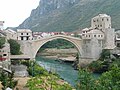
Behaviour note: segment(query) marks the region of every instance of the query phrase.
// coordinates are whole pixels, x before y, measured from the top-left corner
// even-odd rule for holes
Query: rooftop
[[[17,29],[17,32],[23,32],[21,33],[26,32],[33,32],[29,29]]]

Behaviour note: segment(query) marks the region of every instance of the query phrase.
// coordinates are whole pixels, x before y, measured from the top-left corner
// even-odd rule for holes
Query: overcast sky
[[[22,23],[26,18],[30,16],[31,10],[36,8],[39,4],[39,1],[41,0],[0,0],[0,21],[5,21],[4,27],[6,28],[7,27],[15,27]]]

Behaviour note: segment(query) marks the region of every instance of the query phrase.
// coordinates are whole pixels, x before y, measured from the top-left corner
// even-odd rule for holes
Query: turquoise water
[[[56,61],[51,59],[43,58],[39,56],[40,57],[36,57],[36,60],[38,64],[47,70],[50,71],[57,73],[59,76],[60,74],[60,77],[69,83],[73,86],[75,86],[77,78],[78,78],[78,71],[76,70],[74,70],[73,66],[72,68],[72,63],[67,63],[60,61]],[[94,74],[92,75],[96,78],[100,76],[99,74]]]
[[[50,59],[43,58],[39,56],[40,57],[36,57],[37,63],[44,68],[49,71],[52,71],[58,74],[59,76],[60,74],[60,77],[69,83],[74,86],[78,76],[78,71],[76,70],[74,70],[73,66],[72,68],[72,63],[66,63],[57,61]]]

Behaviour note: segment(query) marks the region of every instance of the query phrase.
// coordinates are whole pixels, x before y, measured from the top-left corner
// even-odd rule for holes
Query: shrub
[[[3,46],[5,43],[5,37],[0,37],[0,48],[3,48]]]
[[[10,45],[10,51],[12,55],[17,55],[21,54],[20,49],[20,44],[17,43],[17,41],[11,39],[9,40],[8,41]]]

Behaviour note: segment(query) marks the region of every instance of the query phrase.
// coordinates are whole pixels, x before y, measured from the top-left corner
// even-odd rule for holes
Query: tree
[[[79,76],[78,81],[80,82],[77,82],[76,89],[79,90],[119,90],[120,88],[120,66],[119,68],[117,64],[114,64],[110,70],[104,73],[97,79],[95,79],[91,76],[92,74],[86,70],[80,70],[79,72]]]
[[[15,40],[11,39],[7,41],[10,43],[10,51],[12,55],[19,55],[20,53],[20,44],[18,44]]]
[[[80,69],[78,74],[78,78],[76,88],[78,90],[92,90],[93,87],[94,89],[94,84],[95,80],[92,78],[92,74],[90,72],[89,73],[87,69]]]
[[[114,64],[112,68],[111,67],[110,71],[103,73],[101,77],[99,78],[99,82],[97,86],[102,90],[102,89],[107,90],[119,90],[120,88],[120,66],[119,68],[117,64]]]
[[[7,78],[8,80],[6,73],[2,70],[1,74],[0,75],[0,80],[3,87],[2,86],[2,90],[5,90],[7,87]]]
[[[5,37],[0,37],[0,48],[3,48],[3,46],[5,43]]]
[[[11,74],[9,74],[7,73],[2,70],[1,74],[0,75],[0,80],[3,87],[2,86],[2,90],[4,90],[8,87],[12,88],[13,90],[14,88],[17,84],[18,81],[17,81],[13,79],[14,73],[13,71]]]
[[[100,60],[102,60],[110,58],[110,50],[106,49],[103,49],[100,57]]]

